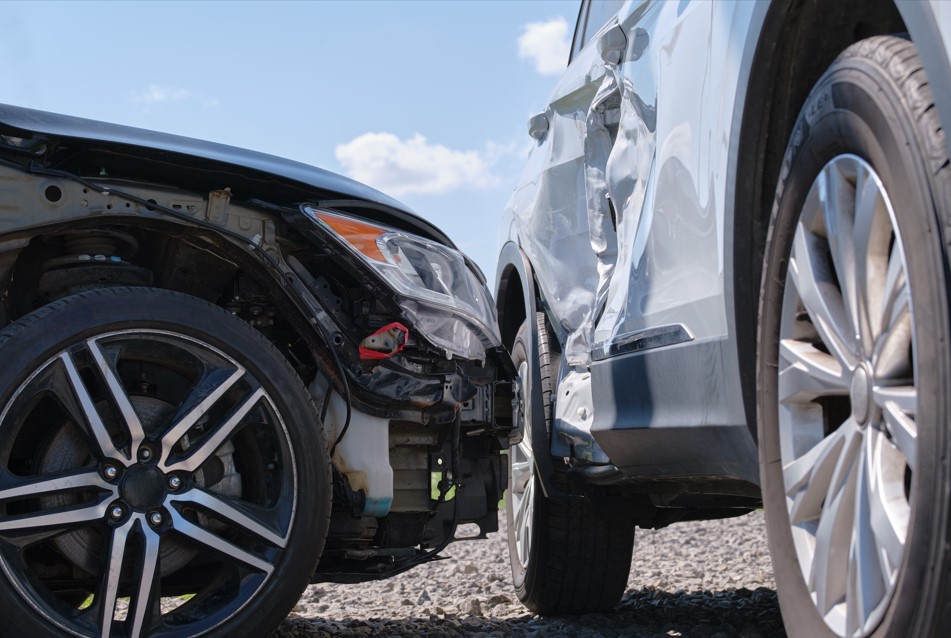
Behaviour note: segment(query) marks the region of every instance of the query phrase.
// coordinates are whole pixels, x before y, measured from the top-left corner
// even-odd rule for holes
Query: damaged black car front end
[[[6,362],[0,380],[0,602],[23,616],[16,629],[34,635],[249,635],[266,631],[284,616],[308,581],[356,582],[393,575],[435,557],[455,536],[459,524],[474,523],[477,537],[493,531],[507,475],[499,456],[512,436],[512,364],[499,339],[494,307],[481,273],[442,232],[383,194],[332,173],[265,155],[200,141],[8,106],[0,106],[0,357]]]

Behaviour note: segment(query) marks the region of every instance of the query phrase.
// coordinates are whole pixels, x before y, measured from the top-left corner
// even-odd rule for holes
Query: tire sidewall
[[[511,490],[513,484],[512,467],[512,457],[510,452],[507,465],[509,492],[506,499],[507,542],[513,577],[513,583],[520,599],[526,597],[526,580],[531,581],[530,574],[533,570],[533,562],[531,556],[539,539],[536,532],[537,526],[533,524],[530,542],[530,558],[528,566],[524,566],[518,558],[518,554],[515,530],[514,509],[514,501]],[[526,342],[528,335],[528,323],[523,323],[517,334],[512,349],[511,354],[516,370],[522,363],[527,361],[528,348]],[[526,384],[522,389],[524,400],[530,400],[531,394],[531,388],[527,386],[530,381],[531,375],[522,382]],[[527,422],[523,437],[531,437]],[[537,515],[537,507],[533,507],[533,517]]]
[[[278,624],[309,581],[325,539],[329,515],[329,464],[323,451],[321,427],[310,396],[284,358],[251,327],[216,306],[187,295],[150,288],[116,288],[86,292],[53,303],[9,326],[0,336],[0,359],[6,363],[0,370],[0,411],[16,391],[37,368],[66,348],[85,339],[115,331],[134,329],[163,330],[197,339],[234,357],[265,386],[281,417],[295,465],[297,486],[291,533],[277,567],[252,600],[239,611],[204,635],[218,636],[263,635]],[[12,617],[26,624],[22,630],[30,635],[64,635],[59,627],[36,619],[36,612],[10,585],[5,573],[0,571],[0,606],[18,611]],[[256,353],[254,357],[244,354],[245,350]],[[293,383],[276,382],[292,378]]]
[[[850,152],[868,162],[879,176],[896,212],[897,230],[902,239],[913,299],[918,371],[918,467],[914,475],[912,509],[904,559],[894,596],[874,636],[906,634],[910,627],[921,627],[936,604],[938,570],[942,564],[948,507],[948,428],[936,426],[949,422],[949,398],[947,259],[939,231],[944,220],[935,216],[935,198],[911,116],[900,99],[900,89],[865,57],[841,55],[812,91],[798,119],[785,156],[773,210],[764,271],[758,363],[758,391],[760,462],[769,541],[783,614],[791,635],[816,636],[833,635],[818,613],[807,590],[792,540],[780,463],[777,400],[777,374],[780,319],[790,248],[805,198],[821,168],[835,156]]]

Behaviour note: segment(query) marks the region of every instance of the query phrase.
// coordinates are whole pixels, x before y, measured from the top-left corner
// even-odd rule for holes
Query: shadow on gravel
[[[627,591],[618,609],[610,613],[575,616],[538,617],[527,614],[514,618],[492,618],[491,613],[481,616],[443,615],[357,620],[345,620],[289,618],[272,634],[272,638],[352,637],[356,636],[439,637],[473,636],[506,638],[510,637],[557,638],[563,637],[592,638],[598,637],[665,638],[671,636],[710,638],[769,638],[785,636],[775,591],[769,589],[685,592],[681,590],[672,593],[651,588]]]

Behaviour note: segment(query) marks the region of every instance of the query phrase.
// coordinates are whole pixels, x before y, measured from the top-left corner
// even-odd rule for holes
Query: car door
[[[690,1],[654,3],[643,12],[622,17],[620,25],[628,40],[617,74],[620,97],[619,127],[605,168],[608,198],[616,219],[618,253],[608,281],[601,280],[603,305],[595,310],[596,321],[591,338],[593,402],[601,409],[595,411],[594,433],[611,429],[706,426],[746,428],[736,364],[735,335],[731,334],[725,275],[727,266],[724,239],[731,146],[737,134],[735,118],[742,51],[756,4]]]
[[[741,54],[755,4],[687,1],[675,2],[582,3],[571,60],[544,113],[531,122],[536,145],[510,204],[510,236],[516,236],[532,264],[543,303],[565,349],[554,427],[575,437],[580,429],[592,433],[601,445],[609,430],[709,425],[745,428],[724,280],[726,266],[724,249],[725,205]],[[574,418],[574,413],[595,415],[589,420]]]
[[[605,38],[604,34],[617,29],[616,11],[626,4],[622,0],[584,1],[581,6],[569,65],[556,87],[545,110],[531,119],[530,130],[536,144],[506,212],[510,222],[505,228],[510,236],[501,239],[516,238],[534,266],[543,301],[562,339],[569,365],[586,364],[589,360],[597,292],[603,288],[599,283],[608,279],[617,248],[610,215],[605,215],[604,202],[594,201],[605,196],[603,174],[610,148],[609,139],[602,134],[604,113],[617,114],[617,92],[613,87],[617,59],[613,63],[605,61],[605,46],[623,47],[623,35]],[[603,186],[592,191],[588,184],[593,179]]]

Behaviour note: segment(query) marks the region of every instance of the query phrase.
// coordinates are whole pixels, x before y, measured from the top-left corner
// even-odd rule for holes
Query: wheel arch
[[[521,250],[511,242],[504,247],[497,267],[496,296],[496,305],[501,336],[503,345],[511,351],[516,335],[528,312],[525,281],[530,281],[530,266]],[[533,290],[529,289],[533,299],[535,296]]]
[[[528,326],[526,349],[529,366],[531,397],[525,400],[537,406],[543,405],[542,383],[538,342],[537,327],[534,321],[524,321],[529,317],[535,317],[539,304],[532,266],[527,256],[515,242],[509,241],[502,247],[497,268],[496,295],[500,326],[504,345],[510,349],[523,322]],[[562,490],[552,483],[554,469],[551,454],[535,454],[535,463],[538,478],[544,493],[549,497],[563,494]],[[530,410],[532,446],[535,450],[551,449],[544,410]]]
[[[923,51],[929,76],[936,72],[941,81],[935,92],[951,91],[951,72],[930,4],[903,0],[847,0],[829,5],[808,0],[783,0],[757,6],[744,54],[743,71],[734,120],[739,132],[731,146],[731,154],[728,201],[732,199],[732,216],[727,216],[725,237],[733,244],[727,247],[729,258],[727,283],[733,308],[732,324],[745,411],[750,430],[756,436],[756,382],[755,373],[756,341],[735,336],[757,334],[762,265],[772,202],[788,140],[799,113],[815,83],[835,58],[852,43],[876,35],[906,33]],[[951,104],[945,104],[942,121],[951,121]]]
[[[105,223],[101,220],[76,220],[51,227],[34,228],[30,234],[2,242],[11,249],[2,254],[0,292],[3,296],[2,325],[6,325],[33,310],[28,291],[34,290],[45,266],[43,245],[51,238],[73,232],[95,234],[104,230],[127,232],[139,242],[137,251],[129,265],[152,272],[153,280],[149,287],[183,293],[229,309],[222,293],[238,275],[252,279],[258,288],[264,290],[284,321],[302,338],[307,346],[290,352],[290,346],[254,324],[300,372],[304,368],[318,369],[334,381],[339,375],[328,346],[314,328],[305,311],[305,304],[279,272],[234,242],[208,231],[191,232],[179,223],[161,219],[144,219],[140,217],[116,217]],[[90,280],[84,284],[85,289],[106,288],[130,284],[111,280],[102,281]],[[189,270],[179,273],[179,256],[184,253],[194,256],[185,262]]]

